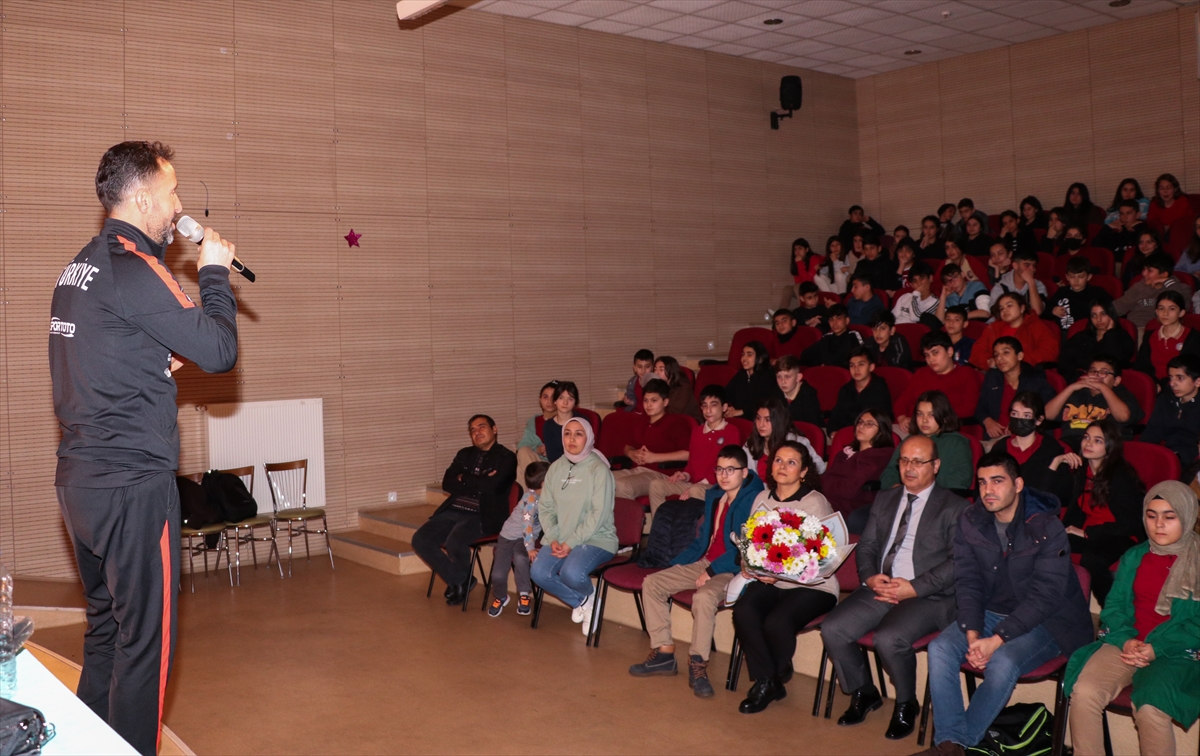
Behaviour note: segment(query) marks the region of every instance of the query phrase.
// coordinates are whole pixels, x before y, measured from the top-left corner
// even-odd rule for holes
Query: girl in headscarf
[[[1168,480],[1154,486],[1144,497],[1143,516],[1148,541],[1130,549],[1120,561],[1116,579],[1100,618],[1100,640],[1075,651],[1067,666],[1064,691],[1071,696],[1069,717],[1075,753],[1084,756],[1104,753],[1101,719],[1102,711],[1127,685],[1133,685],[1134,716],[1141,754],[1175,754],[1173,719],[1187,728],[1200,716],[1200,537],[1196,532],[1197,497],[1186,484]]]
[[[614,517],[614,481],[607,458],[594,448],[594,432],[586,420],[574,418],[564,424],[562,432],[563,456],[552,464],[546,474],[538,507],[539,519],[543,529],[542,546],[532,566],[531,577],[534,583],[572,608],[572,621],[583,624],[583,633],[587,636],[595,594],[590,575],[594,569],[614,557],[618,547]]]

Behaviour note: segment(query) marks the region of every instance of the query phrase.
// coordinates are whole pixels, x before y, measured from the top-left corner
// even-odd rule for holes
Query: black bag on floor
[[[203,488],[209,499],[221,514],[223,521],[233,523],[240,522],[256,516],[258,512],[258,506],[240,477],[229,473],[214,470],[205,473],[203,479]]]
[[[664,568],[670,566],[671,560],[689,546],[696,539],[698,522],[704,513],[704,501],[696,499],[666,501],[658,509],[654,516],[646,547],[642,549],[637,560],[638,566],[645,568]]]
[[[1009,705],[998,715],[988,730],[983,741],[974,747],[965,749],[966,753],[975,756],[1043,756],[1051,752],[1054,738],[1053,727],[1054,719],[1043,703]]]

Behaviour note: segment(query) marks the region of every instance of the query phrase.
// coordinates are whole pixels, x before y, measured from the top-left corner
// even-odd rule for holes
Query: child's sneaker
[[[488,615],[491,617],[497,617],[501,614],[503,609],[509,602],[509,598],[506,594],[502,599],[494,597],[488,608]]]
[[[516,611],[518,615],[527,616],[531,614],[531,596],[528,594],[521,593],[518,598],[518,602]]]

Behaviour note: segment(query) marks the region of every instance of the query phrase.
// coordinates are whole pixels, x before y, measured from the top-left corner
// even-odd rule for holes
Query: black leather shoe
[[[921,709],[919,703],[915,700],[896,703],[889,726],[885,734],[886,738],[896,740],[908,737],[914,731]]]
[[[779,675],[779,682],[783,685],[785,685],[791,681],[794,673],[794,665],[789,661],[786,666],[786,668],[783,673]]]
[[[465,598],[465,594],[463,590],[463,586],[456,585],[448,588],[446,592],[446,601],[447,605],[455,606],[461,604]]]
[[[456,587],[456,592],[454,596],[447,599],[447,604],[452,606],[462,604],[467,598],[471,590],[475,588],[477,584],[477,580],[473,575],[469,580],[469,584],[465,583]]]
[[[455,591],[455,587],[448,584],[444,592],[444,598],[449,599],[454,595]]]
[[[764,678],[756,681],[748,692],[747,698],[739,704],[739,712],[746,714],[751,714],[763,711],[771,702],[785,698],[787,694],[786,689],[776,678]]]
[[[847,726],[861,724],[865,719],[867,714],[881,707],[883,702],[878,689],[871,685],[859,689],[851,694],[851,702],[849,707],[836,723],[840,726]]]

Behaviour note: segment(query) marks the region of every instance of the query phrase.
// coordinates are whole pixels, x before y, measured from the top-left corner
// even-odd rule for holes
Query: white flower
[[[772,539],[772,543],[776,545],[786,546],[790,546],[800,542],[799,534],[790,529],[778,528],[774,533]]]
[[[805,540],[810,540],[815,538],[821,534],[822,530],[822,525],[818,518],[810,515],[805,517],[801,527],[801,531]]]

